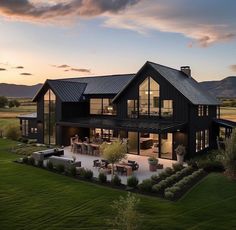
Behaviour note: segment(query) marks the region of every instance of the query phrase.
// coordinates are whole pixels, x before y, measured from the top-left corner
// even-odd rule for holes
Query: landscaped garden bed
[[[114,175],[111,181],[108,181],[106,174],[102,173],[99,174],[98,178],[93,177],[93,171],[83,168],[77,168],[73,166],[69,168],[65,168],[64,165],[53,165],[49,160],[46,165],[41,161],[36,161],[31,157],[26,156],[16,161],[16,162],[33,166],[48,170],[52,172],[75,178],[76,179],[90,182],[123,190],[128,190],[132,192],[146,195],[159,197],[175,201],[182,197],[186,192],[208,174],[202,169],[190,166],[184,167],[179,164],[173,164],[173,168],[168,167],[162,172],[158,174],[154,175],[149,179],[143,180],[140,184],[138,179],[134,176],[128,177],[127,180],[127,185],[122,184],[120,179],[118,175]]]

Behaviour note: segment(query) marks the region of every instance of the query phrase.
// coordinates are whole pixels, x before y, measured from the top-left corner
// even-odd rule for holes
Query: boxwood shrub
[[[139,181],[137,177],[135,176],[130,176],[132,177],[128,177],[127,181],[127,185],[130,187],[134,188],[138,185]]]
[[[119,176],[117,175],[116,175],[111,179],[111,183],[116,186],[120,186],[121,184],[121,180]]]
[[[33,157],[29,157],[28,160],[28,164],[33,165],[35,165],[35,159]]]
[[[100,172],[98,178],[100,183],[106,183],[107,182],[107,178],[106,174],[101,172],[101,174]]]
[[[42,168],[44,165],[43,164],[43,160],[39,160],[38,162],[37,160],[37,166]]]
[[[88,169],[87,168],[84,172],[84,176],[83,174],[84,179],[88,180],[92,180],[93,176],[93,171],[92,171]]]
[[[65,166],[62,164],[58,164],[57,166],[56,164],[56,169],[59,173],[63,173],[65,170]]]
[[[54,167],[52,162],[50,161],[47,162],[47,167],[49,170],[53,170]]]
[[[184,168],[182,164],[178,163],[173,163],[172,166],[174,171],[176,172],[182,170]]]
[[[151,192],[152,190],[152,188],[153,184],[151,179],[146,179],[142,181],[143,182],[138,185],[138,189],[141,191],[147,192]]]
[[[23,160],[23,163],[27,164],[28,162],[28,157],[23,157],[22,162]]]

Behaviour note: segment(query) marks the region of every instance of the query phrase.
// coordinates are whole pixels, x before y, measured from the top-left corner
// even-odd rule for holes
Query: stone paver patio
[[[133,176],[134,174],[139,180],[139,182],[141,182],[145,179],[146,179],[150,178],[153,174],[157,174],[163,171],[163,169],[159,169],[155,172],[151,172],[149,171],[148,158],[147,156],[142,156],[130,154],[127,154],[127,159],[125,160],[132,160],[136,161],[139,165],[139,169],[138,170],[133,172]],[[70,157],[74,156],[76,157],[76,161],[81,161],[81,164],[84,168],[92,170],[94,174],[94,177],[98,177],[99,173],[99,172],[98,168],[93,167],[93,161],[97,159],[102,159],[102,157],[96,156],[87,155],[76,153],[71,152],[71,148],[69,147],[65,147],[64,149],[64,153],[65,157]],[[160,159],[159,157],[159,163],[164,165],[164,169],[167,167],[171,167],[173,163],[177,162],[175,161],[164,159]],[[127,176],[123,176],[119,175],[123,184],[127,184]],[[107,180],[111,180],[111,176],[109,173],[107,176]]]

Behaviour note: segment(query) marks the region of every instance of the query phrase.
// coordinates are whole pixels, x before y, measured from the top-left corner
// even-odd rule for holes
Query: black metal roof
[[[174,87],[186,98],[192,103],[196,105],[218,105],[219,101],[203,89],[199,83],[191,77],[187,76],[186,74],[179,70],[158,64],[150,62],[146,62],[145,64],[136,75],[137,77],[139,73],[146,65],[152,66],[151,67],[160,74]],[[127,84],[125,88],[118,94],[116,96],[113,100],[114,101],[118,99],[123,92],[127,88],[129,84]],[[134,77],[132,80],[136,79]]]
[[[72,118],[72,119],[59,122],[57,124],[64,126],[73,126],[86,127],[95,128],[116,129],[120,129],[130,131],[137,131],[146,132],[161,133],[169,131],[176,131],[185,127],[185,123],[160,121],[158,122],[154,121],[136,120],[121,120],[115,119],[99,118],[95,118],[87,117],[85,118]]]
[[[60,98],[62,102],[79,102],[84,92],[87,85],[86,83],[74,82],[67,81],[53,80],[47,80],[47,82],[56,95]]]
[[[236,128],[236,122],[234,121],[223,119],[214,119],[214,122],[222,126],[233,128]]]
[[[200,84],[191,77],[189,77],[181,71],[165,66],[150,62],[146,62],[146,64],[141,68],[137,74],[130,74],[110,75],[106,76],[84,77],[71,78],[55,80],[47,80],[45,84],[48,83],[56,95],[60,97],[63,102],[78,102],[81,98],[82,95],[89,95],[110,94],[114,96],[113,102],[122,94],[133,80],[138,76],[140,71],[147,65],[151,66],[152,68],[160,74],[174,87],[186,98],[192,103],[196,105],[218,105],[219,103],[216,98],[212,96],[201,87]],[[34,98],[33,101],[36,101],[41,92],[44,87],[43,86]]]
[[[198,82],[190,76],[190,77],[186,75],[186,74],[179,70],[175,69],[165,66],[150,62],[147,62],[157,71],[172,85],[181,93],[191,102],[196,105],[218,105],[219,101],[205,90],[204,90]]]
[[[129,82],[135,75],[136,74],[121,74],[119,75],[97,76],[91,77],[83,77],[66,79],[62,79],[59,81],[75,82],[84,83],[88,84],[84,92],[85,95],[94,94],[116,94],[120,92]]]
[[[45,85],[50,87],[55,94],[59,97],[62,102],[79,102],[85,90],[87,84],[86,83],[74,82],[67,81],[53,80],[47,80],[33,99],[35,102],[43,90],[45,86]]]

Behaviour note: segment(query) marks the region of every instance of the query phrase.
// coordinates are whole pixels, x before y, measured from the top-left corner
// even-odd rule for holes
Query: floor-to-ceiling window
[[[154,80],[150,77],[148,77],[140,84],[139,89],[139,113],[140,115],[155,116],[159,116],[159,105],[160,89],[159,84]]]
[[[164,133],[166,134],[161,134],[161,150],[160,157],[163,158],[172,159],[173,157],[173,134],[171,133]]]
[[[138,140],[138,136],[139,138],[138,132],[128,132],[128,153],[137,154],[138,154],[138,142],[139,144]]]
[[[159,157],[159,134],[149,133],[140,133],[139,141],[140,151],[140,155],[145,156],[150,156]]]
[[[56,118],[56,114],[55,110],[56,104],[56,97],[52,90],[49,89],[45,94],[44,97],[44,143],[47,144],[56,144],[56,137],[55,139],[56,133],[55,126]]]

